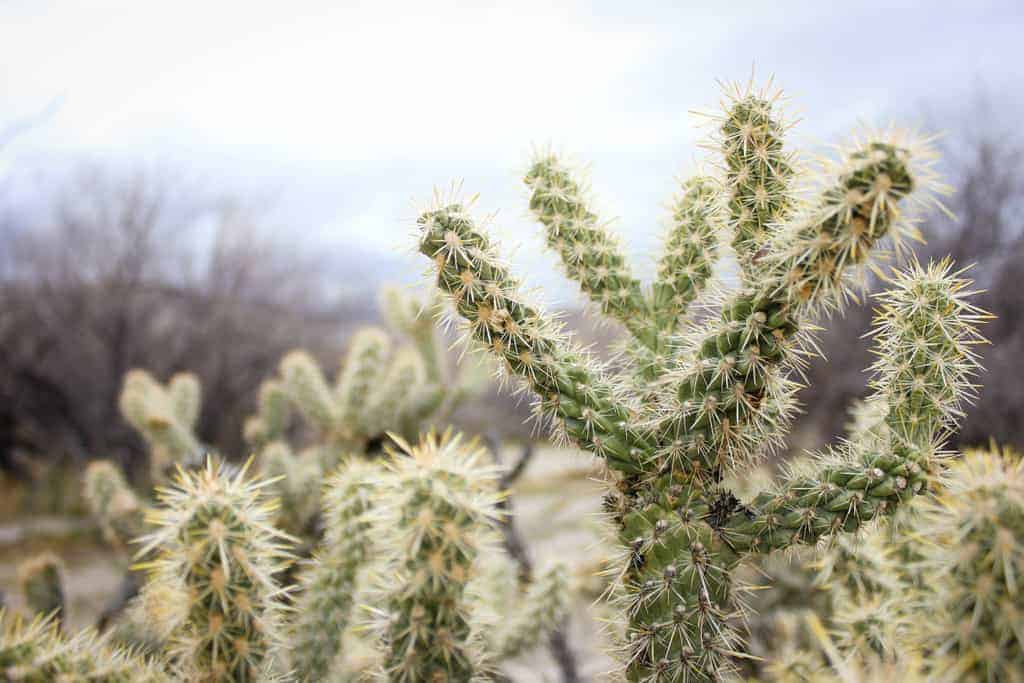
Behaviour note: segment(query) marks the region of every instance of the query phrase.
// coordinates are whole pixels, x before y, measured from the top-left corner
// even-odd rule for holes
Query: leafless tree
[[[263,224],[252,207],[202,191],[159,170],[116,171],[88,165],[52,197],[52,208],[40,218],[7,217],[0,239],[0,464],[13,469],[16,453],[52,457],[116,457],[128,465],[137,464],[142,446],[117,414],[117,397],[124,372],[140,366],[161,377],[186,368],[200,374],[205,395],[199,435],[227,452],[241,453],[240,424],[255,397],[259,381],[270,373],[285,351],[300,345],[336,358],[344,321],[366,317],[326,298],[323,265],[290,247]]]

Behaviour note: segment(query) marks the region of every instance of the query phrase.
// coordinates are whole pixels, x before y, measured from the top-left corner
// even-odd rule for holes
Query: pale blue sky
[[[519,179],[532,143],[550,143],[591,164],[603,213],[623,216],[618,225],[643,274],[648,270],[664,202],[673,190],[673,176],[691,170],[704,153],[694,145],[702,135],[690,110],[712,110],[719,98],[718,80],[774,75],[803,121],[793,132],[794,145],[829,143],[860,121],[877,124],[896,117],[916,124],[923,107],[953,111],[974,92],[980,79],[995,96],[1020,104],[1024,12],[1019,2],[743,2],[517,3],[387,2],[70,1],[0,0],[0,129],[61,99],[57,114],[0,152],[0,167],[10,173],[58,167],[82,156],[166,163],[236,192],[277,197],[273,220],[301,239],[328,247],[353,245],[398,267],[422,268],[421,261],[408,254],[412,217],[434,187],[461,177],[468,192],[481,192],[480,209],[500,212],[497,229],[506,242],[521,244],[514,261],[550,286],[553,260],[540,254],[537,230],[525,217]],[[548,297],[558,300],[569,291],[553,285]]]

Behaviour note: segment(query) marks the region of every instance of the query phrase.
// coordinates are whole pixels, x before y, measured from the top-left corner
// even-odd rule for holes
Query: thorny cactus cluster
[[[482,387],[483,375],[475,364],[455,380],[447,379],[430,311],[396,289],[383,297],[390,322],[412,342],[390,354],[391,338],[380,329],[357,332],[335,386],[329,389],[309,355],[293,352],[282,363],[281,378],[263,384],[259,413],[246,430],[258,452],[239,470],[211,454],[203,461],[185,450],[166,450],[166,423],[197,444],[184,410],[171,408],[173,392],[138,370],[128,375],[122,401],[126,418],[142,429],[156,459],[177,465],[171,484],[156,488],[156,501],[141,501],[112,462],[91,463],[83,480],[85,498],[105,537],[122,552],[134,543],[135,573],[145,569],[146,581],[120,612],[102,643],[112,662],[165,673],[168,680],[211,681],[302,680],[357,681],[375,674],[391,680],[458,680],[487,676],[504,659],[527,651],[561,623],[567,611],[568,586],[564,568],[558,565],[522,584],[514,560],[496,545],[500,511],[499,471],[489,452],[448,433],[409,446],[401,434],[417,434],[423,425]],[[2,646],[13,648],[6,674],[42,670],[51,651],[93,642],[90,635],[64,642],[54,630],[63,607],[58,560],[47,555],[25,564],[23,585],[28,609],[49,619],[11,626]],[[287,443],[292,409],[308,418],[313,445],[297,456]],[[73,664],[89,674],[106,665],[84,655]],[[198,412],[199,383],[188,381],[192,394],[190,416]],[[51,649],[31,649],[20,643],[31,636]],[[247,475],[254,463],[262,471],[256,479]],[[378,398],[360,403],[365,393]]]
[[[898,246],[916,233],[902,205],[930,201],[927,150],[893,134],[867,138],[826,168],[815,195],[795,191],[796,159],[784,146],[784,130],[773,96],[739,89],[728,100],[718,123],[721,174],[685,182],[667,239],[677,269],[688,259],[694,273],[679,285],[670,269],[661,269],[653,286],[646,290],[631,274],[615,238],[596,218],[583,185],[555,155],[541,154],[526,174],[531,206],[569,274],[606,315],[621,321],[632,336],[635,362],[622,378],[586,356],[548,315],[522,297],[519,284],[464,204],[443,201],[420,216],[420,250],[434,262],[437,287],[449,295],[469,337],[490,349],[536,398],[539,413],[550,419],[561,438],[603,458],[613,476],[605,507],[616,528],[621,554],[613,569],[622,619],[622,659],[626,678],[636,681],[714,680],[727,675],[744,649],[734,619],[741,607],[732,575],[740,561],[855,530],[924,491],[938,467],[943,443],[972,390],[979,312],[967,302],[967,283],[946,263],[912,267],[894,277],[881,299],[874,334],[879,359],[874,368],[874,394],[883,405],[884,439],[848,442],[822,454],[772,488],[741,502],[722,482],[780,444],[793,409],[794,375],[812,348],[813,319],[840,307],[850,293],[850,278],[885,239]],[[717,297],[717,316],[677,334],[689,292],[702,286],[715,250],[705,237],[709,225],[732,240],[740,268],[740,287]],[[677,245],[697,245],[684,253]]]
[[[273,489],[281,502],[282,526],[295,534],[306,537],[319,509],[318,491],[325,475],[329,475],[343,459],[356,455],[374,458],[392,433],[414,440],[425,426],[442,422],[458,404],[482,390],[487,375],[468,363],[457,373],[450,370],[438,341],[435,323],[436,301],[421,302],[395,286],[382,289],[381,311],[395,335],[377,327],[364,327],[354,333],[345,358],[333,383],[329,382],[311,354],[299,350],[288,353],[280,362],[279,376],[266,380],[260,388],[257,414],[245,422],[245,437],[254,450],[264,475],[279,478]],[[310,438],[302,449],[290,444],[292,413],[298,413]]]
[[[1014,681],[1024,675],[1024,641],[1021,637],[1022,616],[1017,584],[1022,558],[1020,519],[1023,501],[1021,456],[1013,451],[993,448],[967,451],[934,481],[935,495],[916,500],[896,519],[872,527],[861,540],[847,540],[826,549],[818,560],[805,566],[813,572],[804,585],[822,585],[831,599],[827,608],[808,610],[801,619],[788,621],[789,632],[775,652],[767,653],[764,677],[774,681],[880,680],[882,675],[911,680],[946,681]]]

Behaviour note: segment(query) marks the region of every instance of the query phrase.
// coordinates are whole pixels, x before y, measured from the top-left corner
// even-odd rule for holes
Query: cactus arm
[[[673,333],[686,314],[690,304],[703,290],[712,273],[717,256],[721,219],[717,196],[717,189],[712,178],[705,176],[694,176],[683,183],[673,202],[671,223],[657,267],[657,277],[653,286],[653,308],[662,333]]]
[[[390,366],[372,389],[372,393],[363,399],[365,405],[361,416],[362,430],[368,435],[379,435],[401,423],[403,408],[411,402],[414,394],[421,389],[426,378],[426,370],[420,353],[415,348],[407,347],[398,351],[390,362]]]
[[[435,292],[428,301],[424,302],[407,295],[398,286],[386,286],[382,288],[380,308],[391,326],[405,335],[413,342],[421,354],[429,381],[440,384],[443,380],[442,373],[441,351],[437,344],[434,320],[439,308],[439,298]]]
[[[282,439],[287,428],[290,417],[289,397],[281,381],[270,379],[261,383],[258,396],[257,414],[246,419],[244,426],[244,437],[247,443],[254,447],[259,448],[271,442]]]
[[[273,505],[265,500],[262,491],[268,482],[245,480],[248,464],[232,476],[210,457],[205,468],[194,473],[179,469],[175,486],[158,490],[162,506],[152,511],[148,519],[157,529],[141,539],[140,557],[157,550],[159,556],[146,566],[152,571],[151,581],[173,587],[183,586],[189,596],[188,616],[172,636],[170,652],[189,680],[227,681],[259,679],[279,670],[283,632],[283,592],[274,579],[291,559],[283,544],[296,540],[272,527]]]
[[[166,471],[175,463],[183,462],[199,453],[203,449],[193,430],[194,419],[198,414],[200,391],[198,383],[193,376],[186,374],[176,375],[174,394],[158,382],[146,371],[135,369],[126,374],[119,399],[119,407],[125,419],[139,432],[150,447],[151,468],[156,480],[162,480]]]
[[[352,616],[359,572],[372,557],[373,535],[371,523],[374,491],[380,486],[383,474],[379,466],[353,458],[340,467],[325,486],[324,507],[325,539],[316,555],[300,576],[300,594],[297,600],[292,637],[292,660],[301,680],[325,680],[340,649]]]
[[[334,396],[320,368],[311,355],[304,351],[291,351],[280,362],[280,371],[285,389],[290,399],[307,421],[323,434],[331,434],[338,424],[339,415]]]
[[[725,172],[725,181],[733,239],[732,245],[744,279],[748,284],[758,276],[755,262],[768,239],[771,227],[783,219],[793,203],[789,187],[794,172],[792,156],[784,150],[783,136],[785,128],[773,110],[773,98],[764,92],[754,93],[749,90],[745,92],[737,90],[722,120],[719,132]]]
[[[340,422],[360,426],[355,429],[369,436],[368,427],[364,422],[367,398],[380,383],[385,372],[385,364],[390,353],[391,343],[386,333],[378,328],[371,327],[361,329],[354,334],[342,369],[337,381],[335,391],[340,409]]]
[[[202,389],[198,377],[192,373],[183,372],[175,374],[169,381],[167,391],[175,416],[186,427],[190,430],[194,430],[200,415],[202,400]]]
[[[972,347],[982,341],[975,327],[988,316],[968,302],[970,281],[953,272],[949,260],[925,267],[915,264],[895,278],[892,288],[880,295],[881,306],[873,331],[876,341],[873,387],[875,391],[867,403],[882,402],[888,407],[884,421],[889,438],[885,448],[865,448],[854,441],[845,445],[837,457],[825,458],[818,472],[784,482],[778,491],[761,493],[748,507],[735,513],[722,528],[722,535],[736,549],[763,552],[797,543],[814,543],[823,535],[841,531],[851,531],[880,514],[888,514],[926,486],[935,472],[939,447],[975,390],[970,378],[978,371],[978,361]]]
[[[323,476],[320,464],[316,458],[294,453],[290,446],[282,441],[273,441],[259,451],[259,464],[261,476],[272,481],[266,489],[278,502],[275,521],[277,526],[296,536],[307,534],[320,507],[320,487]]]
[[[847,295],[847,271],[865,262],[872,247],[887,235],[899,240],[906,227],[896,204],[915,188],[908,164],[908,150],[881,141],[868,144],[849,155],[835,183],[822,194],[816,205],[797,216],[775,237],[770,253],[762,257],[757,286],[743,288],[725,302],[720,319],[694,337],[694,355],[667,376],[674,386],[654,432],[661,435],[661,461],[673,469],[715,471],[744,462],[778,439],[778,427],[786,422],[786,395],[793,390],[782,371],[799,362],[798,335],[812,313],[837,307]]]
[[[120,469],[110,461],[93,461],[87,468],[83,478],[83,496],[91,514],[98,522],[106,539],[120,549],[126,549],[130,542],[142,535],[144,528],[144,509],[134,492],[128,485]]]
[[[650,348],[658,343],[656,331],[649,326],[648,306],[639,280],[633,277],[617,240],[588,207],[587,191],[572,175],[569,169],[554,154],[543,154],[533,162],[524,180],[531,192],[529,207],[535,218],[544,226],[548,246],[558,254],[568,276],[577,281],[585,294],[601,308],[602,313],[623,323],[634,336]]]
[[[567,436],[581,447],[604,457],[612,468],[634,473],[642,469],[641,455],[649,449],[645,436],[631,423],[628,406],[617,398],[617,391],[583,355],[560,335],[555,324],[536,309],[522,302],[517,284],[505,266],[499,263],[487,236],[481,232],[461,205],[452,204],[424,213],[418,220],[421,230],[420,252],[436,261],[438,287],[451,297],[459,315],[465,319],[470,337],[488,347],[505,364],[512,375],[520,377],[563,426]]]
[[[484,672],[483,652],[471,629],[465,589],[497,513],[494,482],[499,472],[486,464],[486,455],[479,447],[462,445],[458,438],[441,437],[430,435],[413,448],[402,443],[405,453],[393,453],[389,464],[395,507],[384,511],[386,522],[378,524],[381,555],[390,559],[378,578],[385,609],[380,629],[384,649],[383,674],[398,683],[435,680],[470,681]]]

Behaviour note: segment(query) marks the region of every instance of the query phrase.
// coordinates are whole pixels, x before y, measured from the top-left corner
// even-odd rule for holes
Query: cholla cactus
[[[51,553],[43,553],[25,561],[18,567],[18,581],[30,612],[42,615],[53,615],[54,621],[59,625],[65,616],[65,598],[63,584],[64,569],[61,560]]]
[[[171,588],[171,594],[183,589],[188,598],[188,615],[172,635],[170,653],[188,680],[217,681],[251,681],[284,671],[279,670],[283,629],[282,590],[273,578],[290,560],[284,544],[291,539],[271,525],[272,511],[260,492],[267,482],[245,480],[246,466],[233,475],[211,457],[204,468],[194,473],[180,468],[174,486],[157,492],[163,506],[152,511],[148,521],[158,528],[144,538],[140,556],[156,550],[158,558],[150,565],[153,583]]]
[[[380,572],[380,631],[385,650],[380,672],[391,681],[466,681],[483,676],[486,667],[481,639],[471,628],[471,606],[465,588],[473,577],[478,557],[494,535],[489,528],[498,515],[496,487],[497,469],[490,465],[485,449],[462,445],[459,438],[445,434],[441,439],[432,434],[415,446],[400,443],[403,453],[393,453],[388,463],[389,479],[387,492],[379,498],[386,506],[380,507],[379,546],[387,565]]]
[[[144,508],[132,489],[128,485],[120,469],[111,461],[94,461],[88,465],[83,478],[83,495],[91,514],[99,523],[106,539],[118,549],[125,550],[128,543],[142,535],[144,530]]]
[[[610,315],[625,321],[645,368],[665,368],[642,395],[587,357],[545,314],[527,302],[491,242],[461,203],[442,203],[420,216],[420,250],[435,262],[438,288],[450,295],[470,337],[488,347],[536,395],[540,412],[551,419],[562,437],[603,458],[616,477],[607,508],[618,529],[624,665],[628,679],[638,681],[711,680],[726,674],[742,644],[729,622],[737,609],[731,571],[743,557],[813,543],[827,535],[856,530],[861,524],[892,511],[924,487],[965,398],[971,394],[978,312],[966,300],[966,283],[945,263],[925,268],[915,265],[895,279],[881,303],[876,329],[875,395],[884,404],[887,438],[875,444],[848,443],[817,458],[813,467],[742,503],[720,484],[726,472],[739,470],[780,442],[791,411],[792,373],[809,350],[807,332],[814,315],[840,307],[849,293],[849,276],[884,238],[899,244],[915,231],[900,207],[928,186],[927,152],[891,135],[872,138],[843,154],[813,200],[789,192],[776,138],[782,132],[769,97],[740,91],[729,102],[720,128],[727,176],[753,164],[762,180],[731,183],[730,211],[743,266],[741,288],[721,300],[720,313],[673,345],[661,331],[653,297],[636,287],[611,239],[584,208],[584,197],[567,176],[536,171],[554,164],[543,157],[526,176],[550,237],[555,230],[573,245],[562,252],[569,271]],[[742,215],[753,205],[757,216]],[[769,230],[763,237],[753,222]]]
[[[195,433],[201,402],[201,389],[198,379],[190,373],[178,373],[171,378],[167,386],[163,386],[146,371],[137,369],[131,371],[125,376],[119,402],[122,415],[143,437],[150,449],[151,469],[154,481],[162,481],[177,463],[189,462],[199,457],[203,449]]]
[[[295,454],[287,443],[274,440],[260,451],[259,460],[261,475],[269,480],[268,489],[278,502],[276,525],[295,536],[308,533],[320,509],[320,497],[318,491],[322,481],[321,469],[315,455],[305,453]]]
[[[354,458],[342,466],[329,480],[325,487],[324,506],[325,538],[320,550],[306,567],[300,577],[291,644],[291,654],[295,669],[302,680],[325,680],[329,671],[333,674],[329,680],[343,680],[341,672],[332,670],[352,621],[354,601],[360,585],[360,573],[374,555],[373,509],[383,473],[379,465]]]
[[[266,380],[260,386],[258,398],[258,411],[256,415],[248,418],[243,425],[244,437],[247,442],[258,448],[277,440],[283,439],[290,416],[290,408],[288,396],[281,382],[276,380]]]
[[[924,591],[920,610],[914,614],[917,647],[947,660],[948,667],[933,666],[936,675],[955,676],[958,680],[985,681],[1014,681],[1024,679],[1024,611],[1020,581],[1024,571],[1024,463],[1017,453],[994,451],[972,451],[951,467],[946,488],[936,500],[925,507],[913,533],[923,543],[921,571]]]
[[[171,681],[158,664],[147,658],[140,656],[130,649],[114,647],[91,631],[85,631],[68,639],[61,635],[57,621],[51,617],[37,616],[28,622],[16,617],[11,619],[0,609],[0,673],[6,681],[22,681],[26,683],[49,683],[53,681],[102,681],[106,683],[162,683]]]
[[[500,621],[488,639],[488,650],[501,658],[514,657],[537,645],[541,639],[559,626],[567,614],[570,591],[568,574],[564,565],[555,565],[536,577],[521,596],[514,593],[508,596],[510,604],[506,605]]]

